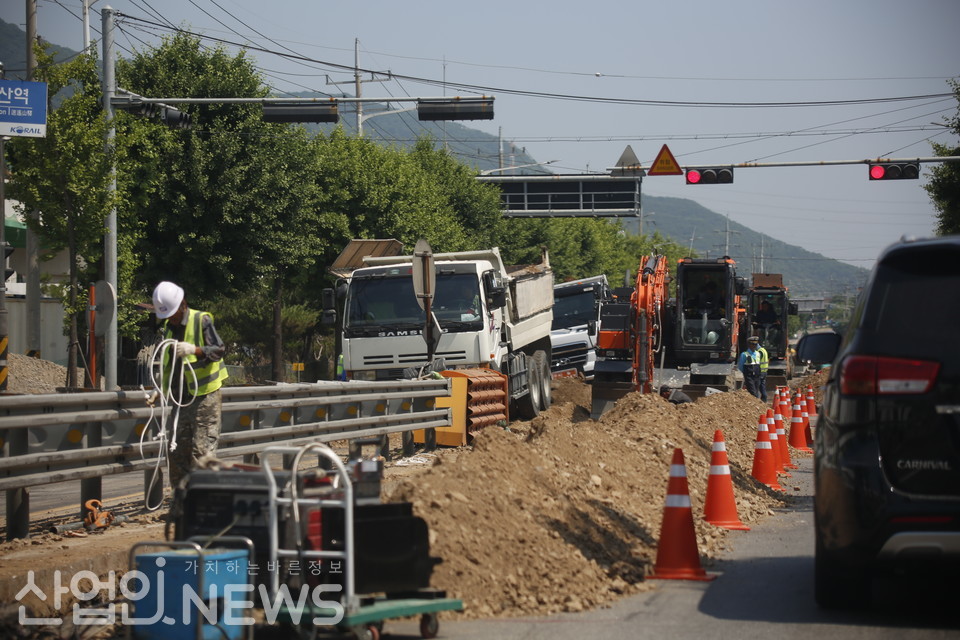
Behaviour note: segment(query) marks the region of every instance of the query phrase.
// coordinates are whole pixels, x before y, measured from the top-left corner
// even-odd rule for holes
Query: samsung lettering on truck
[[[539,264],[511,267],[504,265],[497,247],[487,250],[433,254],[436,278],[431,307],[441,330],[434,354],[446,370],[490,368],[507,375],[510,400],[524,418],[533,417],[549,406],[551,397],[550,335],[553,312],[553,275],[545,249]],[[346,278],[341,351],[347,380],[396,380],[431,363],[424,335],[426,315],[418,302],[412,277],[414,256],[369,256]]]

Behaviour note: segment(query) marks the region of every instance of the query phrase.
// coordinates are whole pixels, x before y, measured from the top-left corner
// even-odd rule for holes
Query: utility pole
[[[105,152],[112,155],[116,133],[114,117],[115,113],[112,101],[116,92],[116,83],[113,44],[114,28],[114,10],[109,6],[102,9],[103,92],[103,105],[108,124],[105,140]],[[116,306],[110,314],[110,320],[104,336],[104,361],[105,391],[114,391],[117,387],[118,349],[118,332]],[[107,216],[104,246],[104,269],[107,283],[112,287],[114,292],[118,292],[117,273],[117,213],[115,205],[112,204]],[[108,192],[113,203],[117,187],[115,167],[112,163]]]
[[[41,324],[40,293],[39,244],[37,236],[28,225],[26,233],[25,251],[26,257],[26,345],[28,354],[41,357],[41,341],[40,330]],[[33,81],[37,63],[34,47],[37,41],[36,30],[36,0],[26,0],[26,45],[27,81]],[[35,223],[39,220],[39,211],[33,210],[28,214]]]
[[[0,279],[0,394],[6,393],[8,386],[8,312],[6,306],[6,241],[5,237],[6,215],[5,184],[6,171],[5,160],[5,137],[0,134],[0,211],[2,211],[3,223],[0,227],[0,252],[2,252],[2,269],[3,275]],[[0,79],[4,79],[3,63],[0,63]]]
[[[730,234],[739,234],[739,231],[732,231],[730,228],[730,218],[728,213],[726,216],[725,230],[717,233],[723,233],[725,237],[724,243],[722,246],[724,247],[724,251],[723,255],[728,256],[730,255],[730,249],[732,245],[730,243]]]
[[[358,137],[363,137],[363,122],[365,118],[363,111],[362,86],[363,82],[384,82],[390,79],[390,75],[388,71],[385,78],[377,78],[375,74],[380,72],[371,72],[371,78],[364,80],[362,77],[359,55],[359,38],[355,38],[355,56],[354,79],[346,82],[332,81],[327,76],[327,85],[336,85],[354,83],[356,102],[356,125]],[[372,117],[381,113],[374,113],[366,117]]]

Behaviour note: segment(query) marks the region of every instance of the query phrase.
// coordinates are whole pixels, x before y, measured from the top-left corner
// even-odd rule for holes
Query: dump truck
[[[788,340],[788,315],[798,315],[798,304],[789,301],[788,289],[783,283],[782,274],[753,273],[752,278],[752,285],[748,292],[746,305],[747,321],[744,325],[744,330],[760,338],[760,344],[766,349],[769,359],[767,382],[768,389],[786,385],[793,373]]]
[[[430,254],[435,279],[430,280],[429,306],[423,308],[423,285],[415,286],[414,277],[419,259],[415,255],[367,256],[337,286],[343,294],[341,353],[346,380],[381,381],[415,377],[429,370],[451,378],[466,378],[468,393],[465,408],[468,432],[472,432],[492,421],[507,420],[512,409],[529,420],[551,405],[551,326],[553,319],[553,274],[545,248],[538,264],[507,266],[496,247],[484,250]],[[488,383],[498,376],[505,384]]]
[[[554,284],[554,299],[553,322],[551,334],[552,354],[551,370],[554,378],[579,376],[588,381],[593,380],[601,309],[610,297],[610,289],[605,274],[561,283]]]

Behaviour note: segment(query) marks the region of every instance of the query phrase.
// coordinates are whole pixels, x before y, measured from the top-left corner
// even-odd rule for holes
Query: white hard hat
[[[165,280],[157,285],[152,295],[155,312],[158,319],[167,319],[176,313],[179,308],[184,297],[184,290],[176,284]]]
[[[708,331],[706,338],[706,344],[716,344],[719,339],[719,334],[714,331]]]

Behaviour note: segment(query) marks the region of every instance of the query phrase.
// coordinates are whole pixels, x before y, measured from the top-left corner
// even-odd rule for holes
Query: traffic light
[[[918,162],[883,162],[869,164],[869,180],[875,180],[918,179],[920,166]]]
[[[191,122],[191,116],[183,111],[164,105],[161,114],[161,118],[168,127],[178,129],[189,129]]]
[[[687,184],[728,184],[733,182],[733,166],[723,166],[721,167],[713,167],[693,169],[688,169],[685,175]]]
[[[301,103],[264,104],[262,119],[266,122],[291,123],[309,122],[314,123],[336,123],[339,119],[338,106],[337,102]]]
[[[145,103],[139,100],[139,95],[131,99],[122,99],[114,98],[112,105],[115,109],[123,110],[134,115],[148,118],[156,116],[159,112],[159,106],[154,103]]]
[[[3,244],[3,252],[4,278],[4,283],[15,273],[14,269],[7,266],[8,262],[8,259],[14,250],[14,249],[9,243],[5,242]]]
[[[418,99],[417,104],[418,120],[423,121],[472,120],[490,120],[494,118],[493,97],[455,97],[447,99]]]
[[[145,102],[142,96],[125,91],[119,93],[110,101],[114,109],[125,111],[134,115],[150,118],[157,117],[169,127],[179,129],[190,129],[191,116],[180,110],[165,104],[152,102]]]

